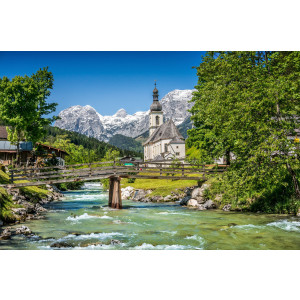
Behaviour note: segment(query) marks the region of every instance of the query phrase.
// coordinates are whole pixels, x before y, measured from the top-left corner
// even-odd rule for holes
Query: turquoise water
[[[34,237],[15,236],[10,240],[0,241],[0,249],[56,249],[57,243],[63,243],[64,249],[95,249],[99,250],[112,249],[165,249],[169,250],[176,249],[276,249],[300,249],[300,218],[283,216],[245,213],[239,213],[216,211],[197,211],[182,207],[177,203],[144,203],[129,201],[123,201],[123,210],[110,209],[107,205],[108,199],[108,194],[100,189],[99,183],[86,183],[84,189],[78,191],[66,192],[64,201],[47,204],[48,211],[45,219],[27,221],[23,224],[29,227],[34,233]]]

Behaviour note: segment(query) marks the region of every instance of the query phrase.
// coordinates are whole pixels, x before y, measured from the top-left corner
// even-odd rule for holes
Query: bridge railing
[[[100,162],[76,164],[61,166],[51,166],[39,168],[33,167],[25,167],[17,169],[10,169],[10,186],[26,186],[69,182],[94,180],[116,176],[127,178],[170,179],[205,180],[207,175],[225,171],[226,169],[227,165],[214,165],[179,163],[174,164],[174,162],[130,162],[129,167],[126,162],[114,161],[108,161],[106,162]]]

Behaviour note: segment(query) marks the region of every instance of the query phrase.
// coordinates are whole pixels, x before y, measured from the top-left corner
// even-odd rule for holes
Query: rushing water
[[[57,249],[54,244],[63,243],[64,247],[59,249],[129,249],[201,249],[300,249],[300,218],[274,215],[252,214],[215,211],[197,211],[182,207],[177,203],[144,203],[129,201],[123,201],[123,210],[110,209],[107,205],[108,199],[108,194],[100,189],[99,183],[87,183],[81,191],[66,192],[64,201],[47,204],[48,211],[45,219],[28,221],[23,223],[33,231],[35,235],[31,237],[15,236],[10,240],[0,241],[0,249]],[[118,240],[115,244],[112,240]]]

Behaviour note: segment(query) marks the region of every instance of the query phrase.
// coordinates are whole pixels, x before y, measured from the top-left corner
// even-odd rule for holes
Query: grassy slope
[[[11,197],[6,191],[4,188],[0,187],[0,204],[1,202],[0,219],[1,219],[7,222],[14,221],[14,217],[11,211],[12,208],[16,207],[20,207],[12,202]],[[20,188],[21,194],[25,195],[30,197],[31,201],[31,202],[35,203],[42,199],[47,197],[47,196],[50,192],[47,190],[40,187],[34,186],[30,187],[26,187]],[[4,184],[9,183],[9,178],[8,174],[7,174],[1,170],[0,171],[0,184]],[[20,183],[23,182],[28,182],[26,181],[19,181]]]
[[[121,184],[122,188],[124,188],[128,186],[131,186],[136,189],[152,190],[152,193],[148,195],[150,196],[154,196],[158,195],[161,196],[165,196],[170,195],[172,191],[173,192],[177,194],[180,194],[186,187],[197,186],[197,181],[195,180],[173,180],[152,179],[154,180],[146,179],[136,179],[134,183],[128,183],[128,179],[122,179]]]

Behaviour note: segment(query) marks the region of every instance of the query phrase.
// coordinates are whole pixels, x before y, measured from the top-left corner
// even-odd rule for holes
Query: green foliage
[[[117,150],[109,149],[106,153],[103,159],[104,163],[106,161],[116,161],[119,156],[120,156],[120,152]]]
[[[10,220],[12,218],[12,214],[11,213],[10,208],[12,205],[11,197],[8,194],[5,189],[0,187],[0,220],[6,221],[6,222]]]
[[[75,182],[73,182],[59,183],[54,185],[61,191],[76,190],[82,189],[81,188],[83,187],[84,183],[85,182],[79,181]]]
[[[290,189],[295,197],[299,199],[299,174],[300,168],[299,159],[300,153],[293,140],[287,138],[295,135],[295,130],[300,127],[299,123],[300,107],[300,52],[208,52],[203,61],[197,69],[198,83],[193,99],[194,105],[191,111],[194,128],[188,131],[189,137],[187,143],[192,159],[197,148],[199,161],[208,162],[225,156],[231,165],[228,171],[221,181],[224,190],[231,192],[231,201],[236,203],[264,199],[290,199],[292,195],[285,192]],[[230,153],[235,157],[230,161]]]
[[[130,137],[125,136],[120,134],[116,134],[109,140],[109,144],[113,145],[121,149],[128,150],[139,153],[139,156],[143,156],[143,147],[141,142],[134,139]]]
[[[7,128],[8,132],[8,140],[19,147],[19,142],[23,140],[30,141],[34,144],[44,136],[45,132],[44,127],[52,123],[57,117],[45,118],[44,116],[49,114],[55,111],[57,104],[55,103],[47,103],[47,100],[50,95],[50,91],[53,87],[53,77],[52,73],[48,71],[48,68],[44,68],[39,70],[31,76],[17,76],[10,80],[6,77],[0,78],[0,117],[3,122],[10,127]]]

